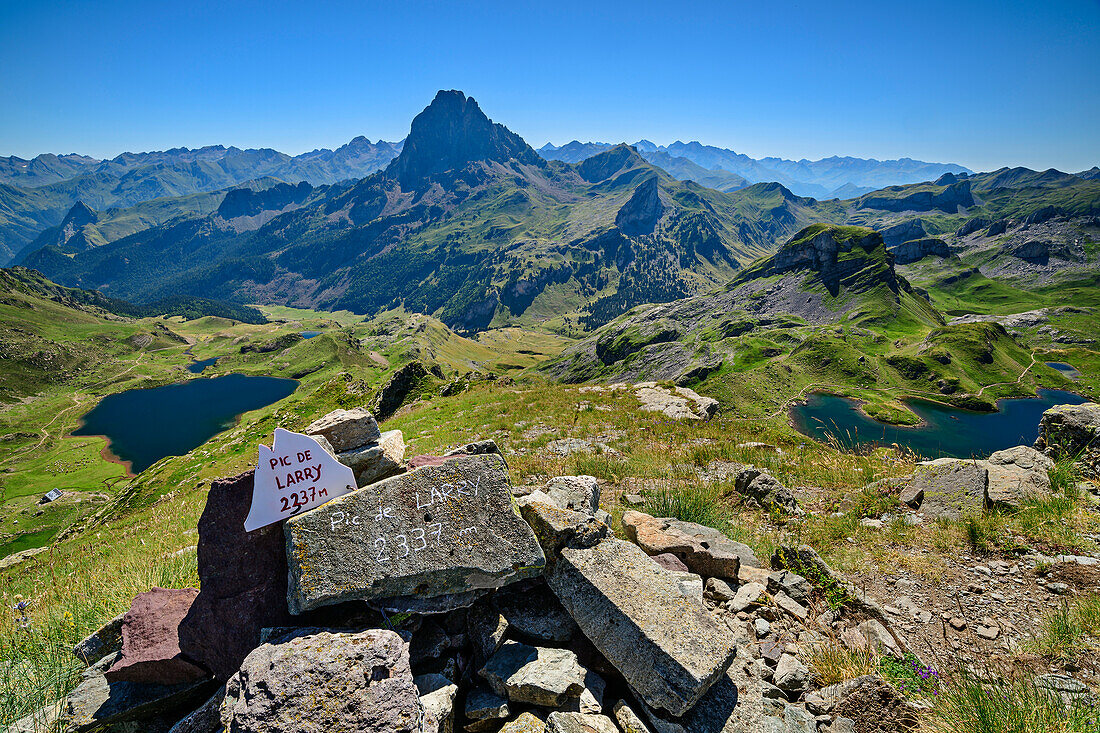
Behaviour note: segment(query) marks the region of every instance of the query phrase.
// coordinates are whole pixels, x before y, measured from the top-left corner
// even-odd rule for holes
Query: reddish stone
[[[153,589],[135,598],[122,623],[122,655],[104,674],[108,682],[131,682],[166,685],[174,685],[198,680],[208,676],[205,671],[185,659],[181,653],[179,641],[179,626],[199,593],[197,589]]]
[[[218,680],[226,680],[238,670],[245,657],[258,645],[262,628],[292,625],[292,618],[287,609],[287,561],[282,523],[275,523],[250,532],[244,531],[244,521],[250,508],[253,489],[253,470],[237,476],[213,481],[206,505],[198,524],[199,538],[197,552],[201,591],[179,629],[180,648],[187,657],[209,669]]]
[[[410,470],[423,467],[434,467],[442,465],[446,462],[458,456],[445,456],[423,455],[419,455],[411,458],[408,462]]]
[[[654,562],[668,570],[684,572],[690,572],[689,569],[677,556],[670,553],[664,553],[650,557]]]

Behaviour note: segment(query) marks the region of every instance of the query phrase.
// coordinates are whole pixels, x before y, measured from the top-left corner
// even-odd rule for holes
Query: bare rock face
[[[637,187],[627,202],[622,207],[616,215],[616,225],[625,233],[629,235],[652,234],[664,210],[660,196],[657,176],[653,176]]]
[[[420,733],[421,709],[409,665],[408,647],[397,633],[386,630],[373,629],[354,634],[321,632],[292,637],[274,644],[263,644],[250,653],[237,673],[228,681],[221,721],[227,730],[237,733],[262,733],[305,730],[302,722],[309,721],[308,729],[333,733]]]
[[[713,620],[702,604],[683,596],[675,574],[660,567],[632,543],[608,538],[592,548],[563,550],[547,582],[589,640],[623,676],[634,692],[651,706],[678,716],[689,710],[729,666],[736,652],[732,634]]]
[[[104,674],[108,682],[126,681],[165,685],[174,685],[202,679],[208,676],[206,672],[182,657],[180,649],[178,631],[180,623],[189,611],[199,591],[195,589],[154,589],[138,595],[132,603],[130,611],[125,614],[122,625],[122,657]]]
[[[1057,405],[1044,412],[1039,424],[1039,435],[1034,446],[1054,459],[1075,458],[1094,476],[1100,476],[1100,404],[1090,402],[1079,405]]]
[[[213,481],[206,506],[199,521],[198,566],[201,590],[179,627],[179,644],[183,654],[207,668],[220,680],[228,679],[238,668],[248,653],[259,645],[261,628],[287,626],[291,621],[286,603],[287,571],[285,541],[282,526],[274,524],[249,532],[244,531],[244,521],[250,508],[253,489],[253,471],[235,477]]]
[[[429,375],[428,369],[419,361],[412,361],[399,368],[380,389],[375,398],[373,405],[374,413],[381,419],[385,419],[391,416],[404,402],[411,392],[419,386],[422,380],[426,379]]]
[[[455,457],[439,466],[426,466],[338,497],[318,508],[287,520],[284,525],[290,578],[287,601],[293,614],[350,600],[379,600],[415,596],[418,600],[495,588],[542,573],[546,560],[532,530],[514,510],[511,490],[500,456],[491,454]]]

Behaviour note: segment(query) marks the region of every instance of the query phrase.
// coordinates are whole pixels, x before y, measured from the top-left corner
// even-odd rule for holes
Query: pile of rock
[[[198,528],[200,591],[155,589],[136,598],[130,611],[78,646],[77,654],[89,666],[80,685],[60,706],[62,729],[71,733],[102,730],[198,733],[297,730],[408,732],[713,733],[753,730],[804,733],[854,731],[846,712],[886,699],[904,730],[908,707],[879,680],[815,691],[806,652],[829,635],[899,655],[906,647],[876,604],[839,578],[808,548],[780,548],[766,570],[751,549],[710,527],[628,511],[622,517],[628,541],[612,537],[596,479],[586,476],[557,477],[519,497],[512,489],[503,459],[491,441],[464,446],[446,456],[419,456],[404,464],[400,433],[381,433],[366,410],[333,412],[307,428],[371,483],[286,521],[247,533],[242,529],[252,493],[252,472],[214,483]],[[799,571],[843,590],[853,614],[825,610],[820,592]]]

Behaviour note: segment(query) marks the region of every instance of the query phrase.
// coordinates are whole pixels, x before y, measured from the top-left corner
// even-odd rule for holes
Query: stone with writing
[[[276,428],[272,448],[260,444],[251,509],[245,521],[245,531],[252,531],[261,527],[290,518],[355,489],[356,482],[353,470],[344,465],[310,436]]]
[[[428,598],[495,588],[542,573],[546,560],[533,531],[514,509],[511,488],[500,455],[458,456],[439,466],[427,466],[340,496],[314,511],[291,518],[284,524],[289,568],[288,605],[293,614],[354,599],[371,601],[406,596]]]

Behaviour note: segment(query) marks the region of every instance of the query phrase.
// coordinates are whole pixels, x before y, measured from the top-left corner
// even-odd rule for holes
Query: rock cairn
[[[738,731],[841,733],[857,730],[850,711],[884,709],[893,731],[914,726],[913,709],[890,687],[874,676],[816,690],[808,652],[828,639],[901,657],[907,644],[877,603],[835,573],[808,547],[781,547],[764,563],[750,548],[707,526],[627,510],[620,519],[626,540],[614,537],[595,477],[558,476],[537,489],[513,490],[503,458],[492,441],[472,443],[440,456],[417,456],[406,462],[400,431],[380,432],[370,412],[360,409],[330,413],[307,428],[364,479],[362,487],[292,519],[248,533],[242,529],[252,493],[252,472],[214,482],[199,527],[198,560],[202,591],[154,589],[137,597],[130,611],[78,645],[76,654],[89,665],[78,688],[58,707],[60,729],[72,733],[139,730],[178,733],[293,731],[416,733],[731,733]],[[767,474],[749,470],[742,482],[772,500],[790,493]],[[982,471],[1011,470],[1044,456],[1015,452]]]

